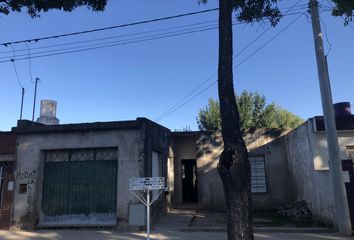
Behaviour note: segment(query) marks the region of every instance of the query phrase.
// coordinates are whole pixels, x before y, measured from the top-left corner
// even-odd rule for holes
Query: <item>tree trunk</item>
[[[233,57],[232,24],[233,0],[219,0],[219,55],[218,78],[218,85],[220,108],[222,123],[222,135],[224,143],[224,150],[220,157],[218,165],[218,170],[222,180],[224,190],[228,216],[228,224],[227,226],[228,240],[254,240],[251,212],[250,168],[247,149],[243,140],[240,128],[240,118],[236,102],[233,84]]]

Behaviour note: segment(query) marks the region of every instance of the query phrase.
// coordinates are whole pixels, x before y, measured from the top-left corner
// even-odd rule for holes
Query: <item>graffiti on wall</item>
[[[22,184],[34,184],[36,177],[37,170],[33,170],[31,171],[18,171],[16,175],[16,179],[18,179],[19,183]]]
[[[33,171],[18,171],[16,175],[16,179],[17,179],[20,185],[20,193],[22,193],[26,194],[27,211],[29,212],[32,211],[32,206],[33,190],[33,186],[35,183],[37,172],[36,170],[31,170]]]

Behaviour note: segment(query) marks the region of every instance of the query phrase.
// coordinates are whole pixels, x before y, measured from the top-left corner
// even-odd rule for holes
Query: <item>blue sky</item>
[[[218,45],[218,36],[217,29],[193,34],[84,52],[56,56],[45,58],[32,59],[32,75],[41,79],[38,89],[36,119],[39,114],[39,101],[44,98],[58,101],[57,117],[64,123],[126,120],[144,117],[155,120],[163,113],[201,83],[209,78],[217,69]],[[274,102],[305,119],[322,113],[311,25],[304,15],[276,39],[233,71],[236,93],[244,90],[257,91],[266,96],[268,102]],[[40,18],[32,19],[23,12],[0,17],[0,42],[12,41],[90,29],[156,18],[217,7],[217,1],[211,1],[206,5],[199,5],[198,1],[182,0],[177,1],[153,0],[147,4],[140,1],[116,1],[110,0],[105,12],[94,13],[83,7],[70,13],[55,11],[42,14]],[[354,45],[354,24],[344,28],[342,18],[331,17],[328,12],[322,12],[321,17],[327,29],[328,39],[332,47],[328,57],[333,97],[334,102],[347,101],[354,103],[354,69],[353,65]],[[16,125],[20,110],[20,96],[21,90],[17,81],[13,65],[9,63],[0,63],[0,130],[5,131]],[[73,37],[43,41],[27,44],[32,48],[102,37],[112,36],[179,26],[218,19],[216,12],[179,19]],[[209,97],[217,98],[217,90],[215,85],[159,122],[172,130],[188,126],[197,130],[196,117],[199,109],[205,106]],[[234,55],[238,52],[257,36],[262,33],[267,26],[256,24],[236,25],[234,29]],[[31,120],[34,84],[30,82],[29,61],[16,61],[16,66],[20,79],[26,90],[23,117]],[[268,31],[257,42],[235,59],[235,65],[243,60],[297,17],[294,15],[283,18],[278,26]],[[0,46],[0,57],[12,55],[9,47]],[[17,50],[26,48],[24,44],[13,46]],[[284,1],[280,8],[287,8],[289,3]],[[329,44],[326,40],[326,52],[329,48]],[[15,52],[20,55],[28,52]]]

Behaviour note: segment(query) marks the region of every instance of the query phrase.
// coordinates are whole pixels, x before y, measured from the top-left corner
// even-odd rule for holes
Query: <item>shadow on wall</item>
[[[198,166],[199,206],[201,209],[216,210],[225,210],[225,202],[223,189],[221,179],[218,172],[217,167],[220,155],[223,150],[223,143],[221,133],[219,132],[211,133],[213,132],[202,132],[197,140],[197,166]]]

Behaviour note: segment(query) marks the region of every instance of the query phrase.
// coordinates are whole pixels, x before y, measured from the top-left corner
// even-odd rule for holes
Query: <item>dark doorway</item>
[[[354,177],[353,160],[349,159],[351,160],[342,160],[342,167],[343,171],[347,171],[349,172],[350,182],[345,183],[346,191],[347,193],[348,205],[350,213],[352,228],[354,228]]]
[[[13,162],[1,162],[0,165],[0,229],[9,229],[11,224],[11,214],[13,203],[14,178],[13,171]]]
[[[191,202],[198,202],[197,178],[197,170],[196,161],[195,159],[193,160],[182,160],[181,171],[182,169],[182,181],[183,197],[183,201],[184,203]]]

